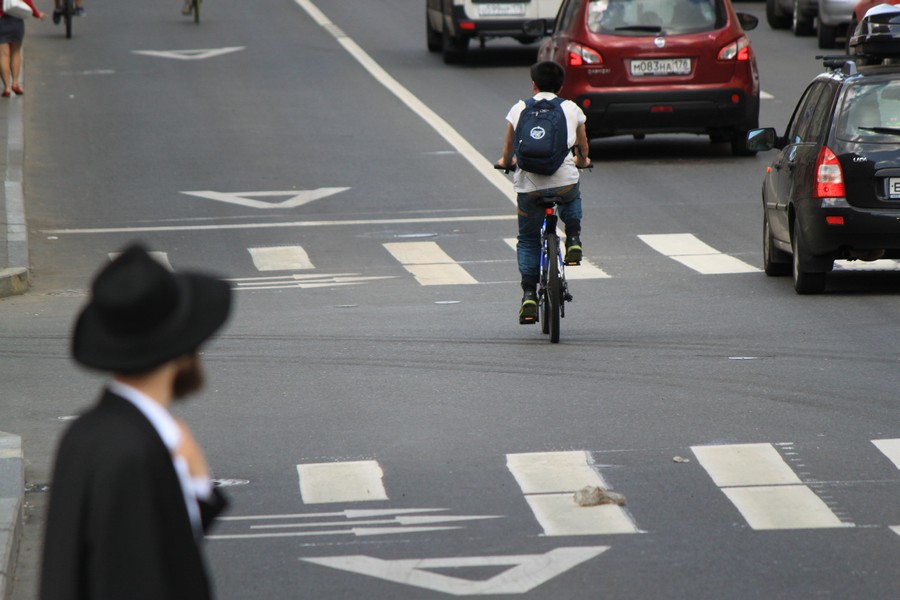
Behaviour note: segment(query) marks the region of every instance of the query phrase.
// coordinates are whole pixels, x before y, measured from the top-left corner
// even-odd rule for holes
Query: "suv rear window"
[[[691,33],[715,30],[725,26],[726,22],[725,12],[719,0],[628,0],[590,0],[588,8],[588,29],[594,33],[621,35],[644,35],[663,32],[668,34]]]
[[[844,96],[836,135],[842,140],[854,142],[897,144],[900,140],[900,81],[876,81],[874,82],[863,82],[847,86]]]

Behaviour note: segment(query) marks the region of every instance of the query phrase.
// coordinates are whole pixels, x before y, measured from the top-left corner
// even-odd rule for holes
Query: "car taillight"
[[[835,197],[841,197],[845,196],[845,188],[841,166],[836,156],[827,146],[823,146],[819,153],[816,163],[816,177],[815,198]]]
[[[749,39],[745,36],[742,36],[734,42],[723,47],[718,54],[718,59],[722,61],[749,61],[751,58],[751,48]]]
[[[572,42],[567,46],[568,62],[568,66],[579,66],[587,64],[602,64],[603,60],[601,54],[592,49],[580,44]]]

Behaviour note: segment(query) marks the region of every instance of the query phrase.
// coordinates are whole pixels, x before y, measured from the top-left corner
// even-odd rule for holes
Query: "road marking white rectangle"
[[[899,535],[900,535],[900,526],[891,526],[890,529]]]
[[[653,235],[638,235],[640,239],[656,251],[679,262],[692,269],[702,274],[725,274],[759,272],[760,270],[734,257],[724,254],[700,240],[694,234],[657,234]]]
[[[257,269],[263,272],[285,270],[303,270],[316,268],[311,262],[307,253],[302,246],[281,246],[279,247],[263,247],[247,248]]]
[[[847,527],[811,489],[804,485],[789,485],[787,486],[763,486],[728,488],[722,490],[740,512],[750,526],[756,530],[799,529],[830,528]]]
[[[571,492],[561,494],[549,494],[527,495],[525,497],[537,520],[543,529],[546,536],[600,535],[612,534],[632,534],[640,532],[626,511],[617,505],[606,505],[582,507],[575,502]]]
[[[882,439],[878,440],[872,440],[872,443],[886,456],[891,460],[898,469],[900,469],[900,439]]]
[[[565,272],[567,280],[582,280],[610,278],[611,276],[587,259],[583,259],[579,266],[567,266]],[[515,251],[518,243],[516,238],[504,238],[504,241]]]
[[[169,271],[174,271],[173,267],[169,260],[167,252],[153,251],[149,251],[148,255],[162,265]],[[122,254],[120,252],[108,253],[110,261],[116,260],[115,259]]]
[[[691,449],[718,487],[798,484],[802,484],[801,480],[771,444],[744,444],[742,445],[696,446]]]
[[[584,451],[507,454],[507,466],[525,494],[532,494],[566,492],[574,492],[586,486],[597,486],[606,488],[606,483],[598,472],[591,467],[588,453]]]
[[[477,281],[434,242],[401,242],[399,243],[387,243],[383,246],[410,272],[421,285],[444,285],[477,284]]]
[[[374,501],[387,500],[388,498],[383,482],[383,472],[377,460],[362,461],[297,464],[302,501],[307,504]]]

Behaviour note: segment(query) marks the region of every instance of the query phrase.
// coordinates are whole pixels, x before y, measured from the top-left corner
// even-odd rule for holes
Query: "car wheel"
[[[818,47],[821,49],[832,49],[836,47],[837,33],[837,26],[828,25],[824,24],[820,21],[818,24]]]
[[[778,5],[777,0],[766,0],[766,18],[769,25],[772,29],[788,29],[791,25],[791,18]]]
[[[442,52],[444,64],[457,64],[463,62],[468,47],[469,39],[466,37],[453,37],[446,28],[442,33]]]
[[[815,294],[819,294],[824,291],[826,282],[826,272],[811,272],[803,271],[801,265],[802,261],[806,256],[807,251],[803,240],[799,220],[795,215],[791,241],[792,243],[792,268],[795,292],[802,295]]]
[[[430,20],[426,13],[426,29],[427,47],[430,52],[439,52],[442,48],[442,41],[440,32],[436,31],[431,25]]]
[[[742,157],[754,156],[757,154],[757,150],[752,150],[747,147],[747,135],[748,131],[744,130],[738,130],[732,134],[731,143],[732,154],[735,156],[744,156]]]
[[[774,245],[767,215],[764,208],[763,239],[763,249],[764,271],[766,275],[771,277],[787,275],[791,273],[791,263],[787,254],[777,249]]]
[[[794,4],[792,20],[792,31],[797,36],[811,36],[814,32],[814,24],[812,20],[808,20],[800,13],[799,0],[794,0]]]

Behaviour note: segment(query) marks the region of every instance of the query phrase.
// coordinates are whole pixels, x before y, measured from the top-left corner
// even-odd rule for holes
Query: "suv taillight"
[[[751,48],[749,39],[745,36],[742,36],[735,41],[723,47],[718,54],[718,60],[725,61],[749,61],[751,58]]]
[[[572,42],[567,47],[567,60],[569,66],[579,66],[587,64],[603,64],[603,59],[599,52],[580,44]]]
[[[842,171],[840,164],[836,156],[827,146],[823,146],[819,153],[816,163],[816,177],[815,198],[822,198],[845,197],[845,189]]]

